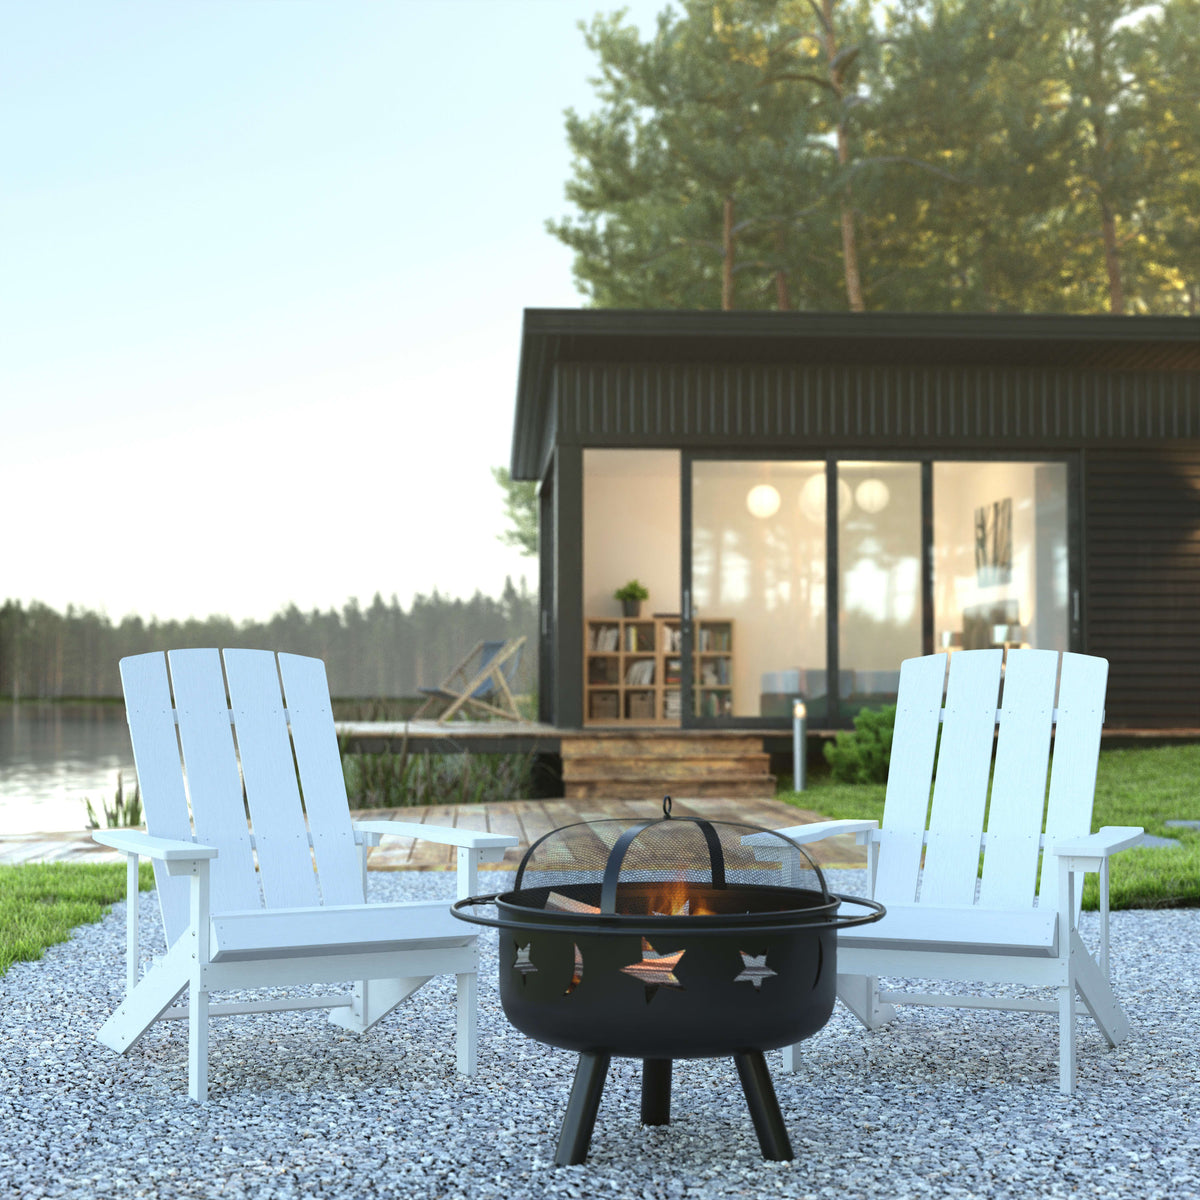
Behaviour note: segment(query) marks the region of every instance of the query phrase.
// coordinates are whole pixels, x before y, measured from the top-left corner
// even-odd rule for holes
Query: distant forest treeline
[[[209,646],[261,648],[318,656],[326,662],[332,695],[367,699],[415,696],[418,687],[438,684],[480,640],[527,635],[518,681],[519,690],[530,691],[536,678],[537,598],[522,579],[519,590],[509,578],[499,599],[476,593],[470,600],[418,595],[406,611],[394,596],[386,603],[378,592],[365,610],[354,598],[340,610],[303,612],[292,604],[266,621],[235,622],[222,616],[182,621],[148,621],[129,615],[116,624],[106,615],[70,606],[64,614],[36,601],[28,606],[8,599],[0,608],[0,697],[7,700],[120,697],[119,658],[150,650]]]

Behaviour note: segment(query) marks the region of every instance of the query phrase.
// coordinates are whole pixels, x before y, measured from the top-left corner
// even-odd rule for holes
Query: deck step
[[[775,796],[775,777],[771,775],[732,775],[669,781],[657,776],[649,778],[613,778],[563,780],[564,799],[659,799],[668,794],[681,799],[698,798],[742,798],[769,799]]]
[[[769,774],[770,757],[764,752],[739,756],[728,754],[719,756],[709,755],[684,758],[663,758],[644,756],[563,758],[563,778],[569,780],[596,778],[635,778],[650,775],[667,780],[685,780],[724,776],[765,776]]]
[[[711,756],[758,754],[763,750],[762,736],[740,734],[734,735],[703,735],[687,737],[656,734],[636,735],[623,732],[609,734],[591,734],[579,736],[563,736],[561,740],[561,753],[564,760],[579,758],[609,758],[633,756],[672,759]]]
[[[565,799],[649,799],[671,794],[683,798],[772,798],[775,793],[775,777],[771,775],[761,736],[715,732],[681,734],[590,730],[587,734],[562,738],[561,747],[564,794]]]

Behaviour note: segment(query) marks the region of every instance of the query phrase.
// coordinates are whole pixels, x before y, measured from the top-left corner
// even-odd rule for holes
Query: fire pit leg
[[[611,1058],[610,1054],[582,1052],[580,1056],[555,1156],[556,1166],[582,1164],[586,1158]]]
[[[735,1053],[734,1058],[764,1159],[778,1161],[792,1160],[794,1156],[767,1066],[762,1051],[751,1050]]]
[[[641,1122],[645,1125],[665,1125],[670,1123],[672,1059],[643,1059],[642,1097],[641,1104]]]

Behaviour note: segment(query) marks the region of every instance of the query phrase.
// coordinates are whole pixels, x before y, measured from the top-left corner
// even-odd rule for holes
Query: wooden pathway
[[[615,817],[650,819],[662,811],[659,801],[628,801],[605,799],[569,801],[559,799],[522,801],[476,805],[452,805],[368,810],[355,813],[355,818],[379,820],[391,819],[510,834],[518,837],[521,844],[509,850],[501,864],[485,864],[485,869],[513,870],[532,841],[557,828],[582,821]],[[0,835],[0,864],[45,861],[123,862],[123,855],[95,843],[87,832]],[[750,824],[770,829],[819,820],[820,815],[770,799],[701,799],[674,800],[673,811],[676,816],[700,816],[715,820]],[[369,852],[368,865],[371,870],[451,870],[455,868],[456,849],[410,838],[385,837],[380,845]],[[865,865],[865,852],[855,844],[853,835],[840,835],[808,848],[822,867],[860,867]]]

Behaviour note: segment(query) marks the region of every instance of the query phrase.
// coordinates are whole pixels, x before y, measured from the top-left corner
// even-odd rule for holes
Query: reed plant
[[[342,762],[351,809],[386,809],[428,805],[493,803],[529,798],[532,782],[533,754],[414,753],[409,751],[406,739],[399,752],[350,753],[343,743]]]
[[[143,814],[139,788],[136,784],[132,794],[127,800],[124,793],[122,773],[118,772],[116,791],[112,808],[105,801],[101,801],[105,828],[136,828],[142,824]],[[90,798],[85,798],[87,821],[86,828],[91,830],[100,828],[100,819],[94,809]]]

